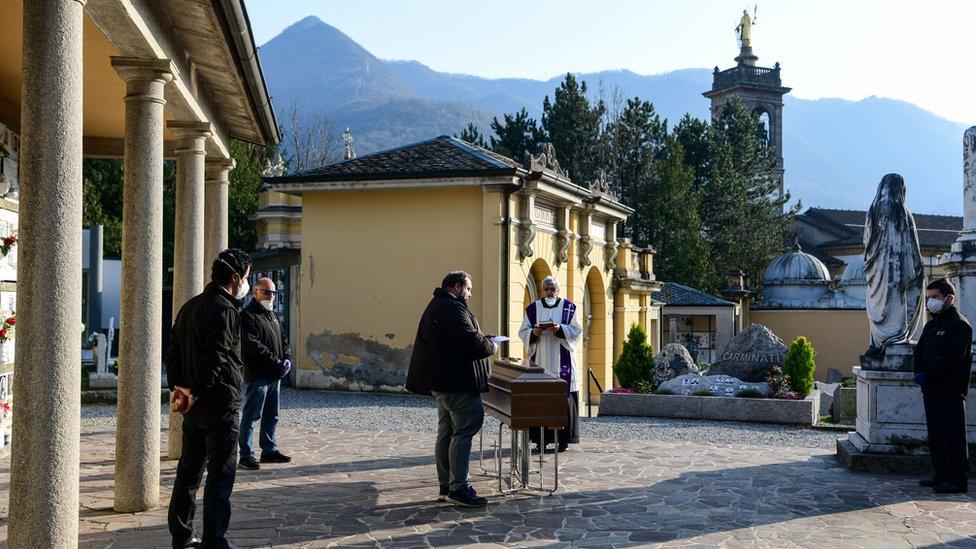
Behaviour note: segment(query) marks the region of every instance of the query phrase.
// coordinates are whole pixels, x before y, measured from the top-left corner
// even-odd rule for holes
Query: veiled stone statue
[[[867,214],[863,241],[865,246],[864,260],[867,283],[867,310],[870,326],[870,346],[865,355],[877,357],[883,356],[890,345],[907,343],[920,320],[924,280],[923,266],[914,218],[905,205],[906,187],[903,178],[897,174],[887,174],[881,181],[875,198]]]

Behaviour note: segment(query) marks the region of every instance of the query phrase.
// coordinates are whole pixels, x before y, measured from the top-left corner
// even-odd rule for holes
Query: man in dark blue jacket
[[[168,522],[174,548],[201,546],[211,548],[229,547],[225,537],[231,514],[230,497],[235,479],[242,398],[242,368],[240,319],[241,299],[247,295],[251,260],[245,252],[230,248],[220,253],[212,265],[211,280],[202,293],[192,298],[181,307],[173,326],[170,347],[165,358],[171,395],[171,411],[184,414],[181,434],[171,432],[169,436],[182,436],[183,450],[178,464],[168,514]],[[204,493],[203,534],[202,541],[193,538],[193,518],[196,506],[195,498],[206,467],[207,479]]]
[[[482,334],[477,320],[467,306],[472,290],[471,276],[462,271],[453,271],[445,277],[440,288],[436,289],[420,321],[408,372],[407,389],[414,392],[434,395],[438,409],[438,433],[435,448],[435,458],[440,488],[440,498],[462,506],[484,507],[488,500],[479,496],[468,482],[468,474],[472,437],[481,430],[484,417],[481,394],[487,391],[490,372],[490,358],[497,348],[489,336]]]
[[[972,360],[972,328],[954,305],[955,290],[952,284],[943,278],[928,284],[926,306],[932,317],[926,324],[915,349],[914,360],[915,381],[921,386],[927,425],[929,445],[935,476],[921,481],[920,485],[933,488],[938,493],[962,493],[968,490],[969,465],[965,403],[971,376]]]

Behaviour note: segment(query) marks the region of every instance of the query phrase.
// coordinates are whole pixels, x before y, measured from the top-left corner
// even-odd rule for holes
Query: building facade
[[[500,354],[524,359],[524,350],[517,336],[525,307],[540,294],[542,278],[552,275],[560,281],[562,296],[576,302],[583,314],[585,333],[579,360],[605,390],[613,385],[612,364],[631,324],[642,323],[650,334],[659,334],[660,306],[650,295],[660,287],[653,275],[652,250],[634,248],[627,239],[617,239],[617,228],[631,212],[608,193],[606,182],[599,179],[586,186],[576,185],[560,168],[549,145],[523,164],[454,138],[442,137],[344,161],[294,175],[266,179],[271,192],[300,196],[302,207],[297,326],[293,327],[298,363],[296,382],[299,387],[402,391],[420,315],[446,272],[463,269],[473,276],[474,292],[469,304],[487,333],[506,335],[512,338]]]

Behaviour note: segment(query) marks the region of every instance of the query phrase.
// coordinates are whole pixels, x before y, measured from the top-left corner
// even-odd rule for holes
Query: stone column
[[[120,361],[118,385],[118,419],[116,439],[115,510],[119,512],[140,512],[159,506],[160,419],[162,294],[163,129],[164,86],[173,77],[169,60],[112,57],[112,65],[126,84],[122,265],[120,316]]]
[[[233,159],[217,158],[207,158],[206,163],[205,230],[205,243],[204,258],[205,264],[209,267],[219,252],[228,247],[228,202],[229,172],[237,165]]]
[[[964,133],[963,146],[964,179],[963,194],[963,208],[964,214],[962,234],[960,240],[976,240],[976,126],[970,128]]]
[[[976,125],[965,131],[963,141],[963,169],[964,173],[963,190],[963,229],[958,238],[952,245],[950,251],[940,258],[940,264],[947,270],[947,277],[957,289],[956,303],[959,310],[965,317],[971,319],[976,318]]]
[[[13,415],[8,541],[9,547],[77,547],[79,507],[80,353],[82,282],[82,230],[83,0],[23,2],[23,34],[30,39],[23,42],[21,125],[21,178],[19,275],[20,282],[14,386],[17,410]]]
[[[177,158],[175,225],[174,246],[172,323],[185,302],[202,291],[205,284],[204,238],[205,170],[206,140],[212,133],[211,124],[204,122],[171,121],[166,124],[178,139],[176,152]],[[169,416],[168,459],[178,459],[182,449],[182,414],[171,412]]]

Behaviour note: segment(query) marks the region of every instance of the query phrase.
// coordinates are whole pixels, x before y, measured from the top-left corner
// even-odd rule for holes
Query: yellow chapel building
[[[585,186],[572,181],[556,160],[552,144],[542,144],[538,154],[519,162],[450,136],[441,137],[343,161],[292,175],[266,178],[257,220],[261,248],[256,263],[258,270],[281,270],[290,274],[286,317],[298,366],[294,379],[297,387],[402,391],[419,318],[445,273],[459,268],[473,275],[473,296],[468,303],[486,333],[512,337],[500,355],[523,358],[523,347],[517,336],[525,307],[539,295],[543,278],[553,274],[561,284],[561,295],[582,307],[584,330],[580,364],[592,371],[590,390],[593,396],[614,386],[612,366],[633,323],[643,325],[655,350],[660,348],[661,303],[651,297],[661,286],[653,274],[653,250],[636,248],[616,231],[633,211],[611,195],[603,173]]]

